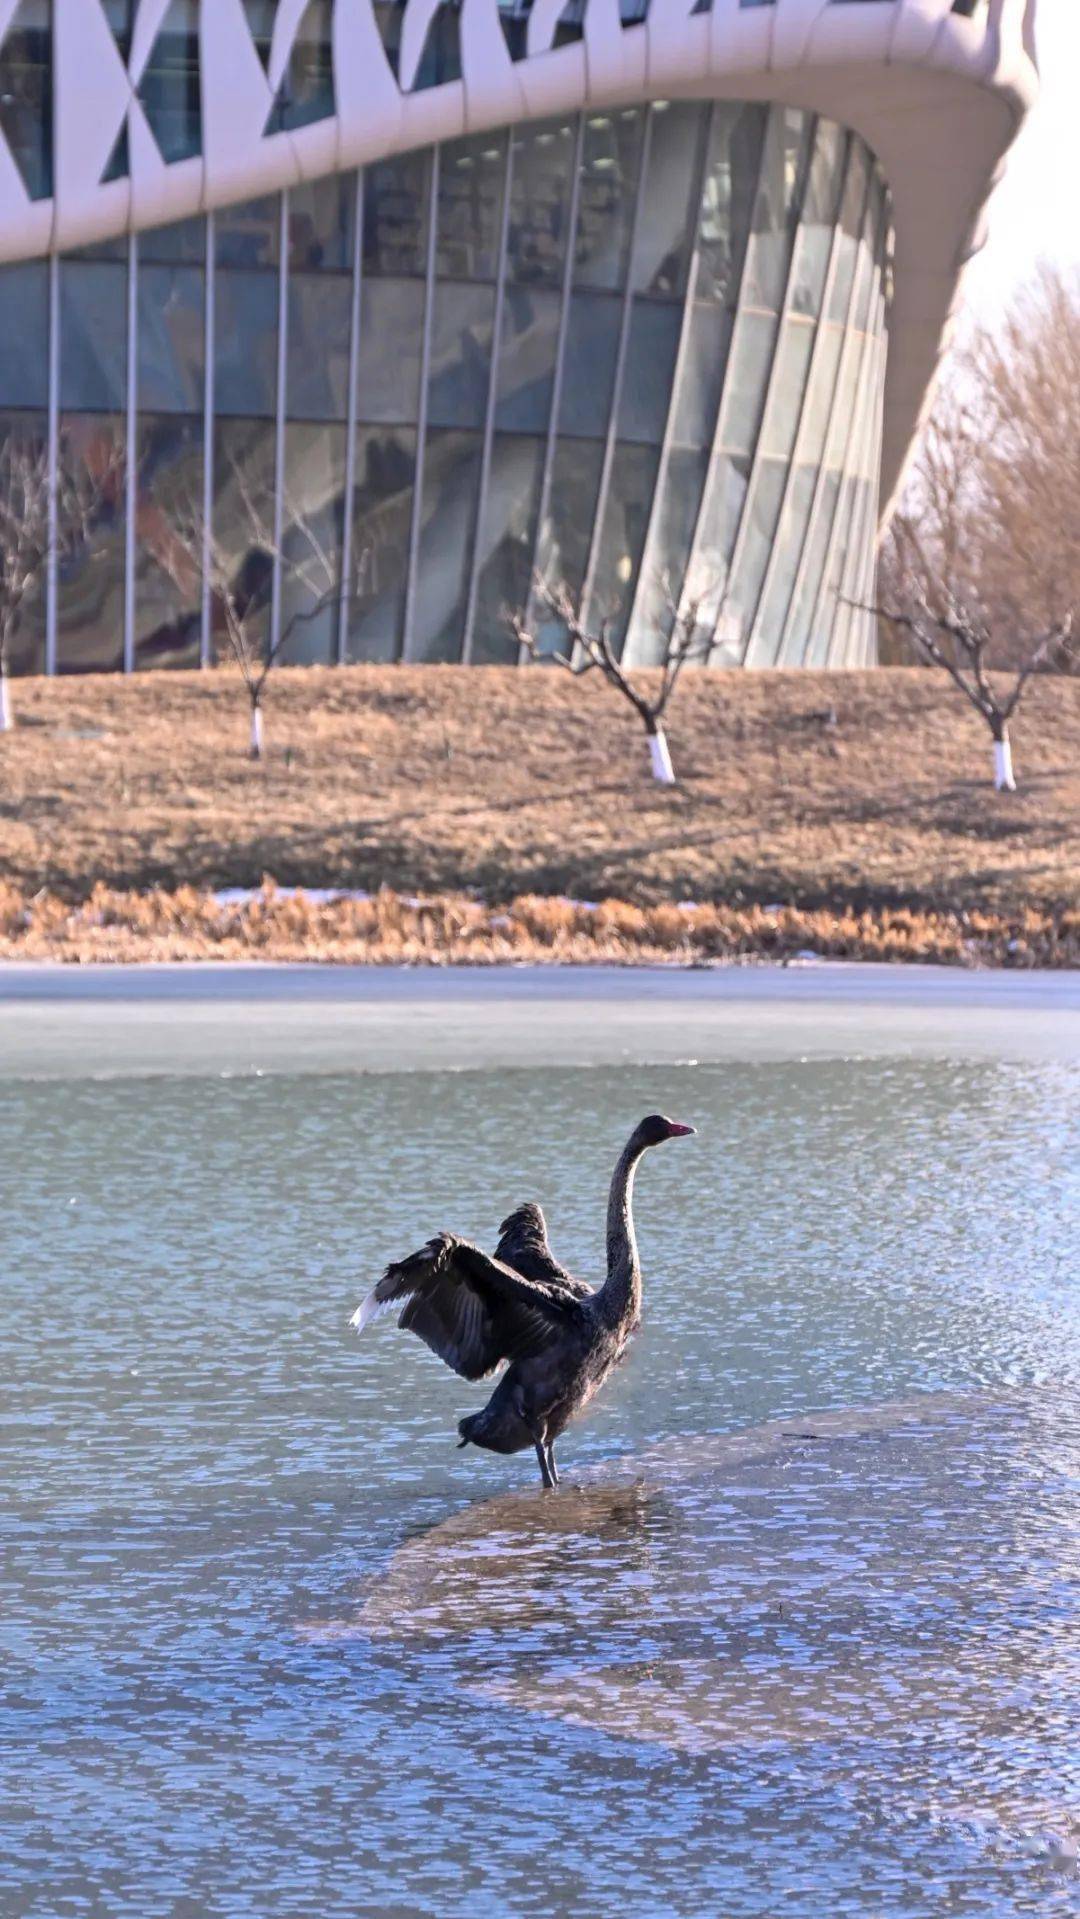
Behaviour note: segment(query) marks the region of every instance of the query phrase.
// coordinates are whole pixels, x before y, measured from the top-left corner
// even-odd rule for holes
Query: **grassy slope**
[[[633,718],[608,688],[551,671],[360,667],[282,671],[272,678],[267,711],[268,765],[248,764],[243,691],[231,672],[18,682],[13,689],[18,728],[0,742],[0,878],[27,892],[41,887],[82,899],[96,879],[120,887],[254,884],[268,871],[282,884],[389,886],[407,892],[476,889],[495,902],[532,892],[648,902],[683,898],[931,908],[1075,906],[1080,890],[1080,681],[1041,680],[1032,689],[1014,733],[1021,793],[996,797],[988,785],[989,745],[984,730],[951,689],[922,671],[687,675],[668,729],[681,784],[666,791],[647,778],[644,742]]]

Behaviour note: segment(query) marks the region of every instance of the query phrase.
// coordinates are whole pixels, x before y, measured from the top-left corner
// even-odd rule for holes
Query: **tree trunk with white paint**
[[[994,728],[994,749],[995,787],[997,791],[1016,791],[1010,740],[1007,725],[1001,723]]]
[[[652,775],[655,780],[666,785],[674,785],[676,780],[666,736],[662,728],[658,727],[648,733]]]
[[[10,698],[9,682],[6,667],[0,667],[0,733],[5,733],[12,729],[14,723]]]
[[[264,747],[263,717],[261,706],[253,705],[251,713],[251,725],[249,757],[255,761],[263,759]]]

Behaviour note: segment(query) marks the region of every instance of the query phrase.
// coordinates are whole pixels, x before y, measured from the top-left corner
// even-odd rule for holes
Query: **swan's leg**
[[[553,1482],[556,1487],[560,1484],[560,1476],[557,1469],[552,1444],[549,1442],[546,1447],[546,1456],[548,1468]]]
[[[553,1489],[558,1483],[549,1466],[547,1453],[543,1440],[538,1439],[534,1441],[537,1458],[540,1466],[543,1484],[545,1489]]]

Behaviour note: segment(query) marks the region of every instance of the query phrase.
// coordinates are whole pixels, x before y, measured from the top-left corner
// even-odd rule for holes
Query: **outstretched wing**
[[[577,1299],[589,1297],[593,1289],[574,1276],[555,1259],[548,1240],[545,1218],[539,1204],[526,1202],[509,1215],[502,1223],[495,1258],[529,1279]]]
[[[573,1302],[539,1285],[465,1241],[444,1232],[404,1261],[392,1264],[349,1323],[359,1332],[380,1310],[403,1298],[407,1301],[397,1324],[414,1332],[459,1375],[469,1379],[481,1378],[502,1363],[537,1353],[552,1343],[566,1326]]]

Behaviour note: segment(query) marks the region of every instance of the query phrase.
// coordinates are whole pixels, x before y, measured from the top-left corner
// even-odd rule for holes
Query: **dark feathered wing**
[[[510,1214],[502,1223],[495,1258],[529,1279],[577,1299],[587,1298],[593,1289],[573,1275],[555,1259],[548,1240],[545,1218],[539,1205],[528,1201]]]
[[[405,1260],[391,1265],[349,1323],[359,1332],[380,1309],[405,1298],[398,1325],[417,1334],[453,1370],[467,1379],[478,1379],[502,1363],[540,1352],[558,1337],[573,1302],[450,1234],[442,1234]]]

